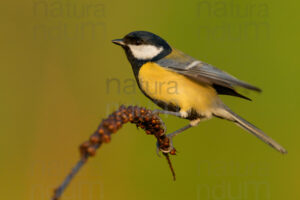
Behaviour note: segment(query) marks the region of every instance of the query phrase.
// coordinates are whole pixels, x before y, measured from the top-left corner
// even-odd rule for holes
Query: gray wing
[[[159,64],[171,70],[186,76],[196,81],[197,81],[215,86],[217,86],[224,91],[224,89],[234,93],[239,94],[233,89],[236,87],[240,87],[260,92],[261,90],[259,88],[240,80],[229,74],[211,65],[195,59],[177,50],[173,49],[172,53],[166,57],[156,62]]]

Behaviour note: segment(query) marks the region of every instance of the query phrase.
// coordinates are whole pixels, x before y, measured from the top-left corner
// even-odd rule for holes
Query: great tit
[[[164,39],[150,32],[142,31],[136,31],[128,34],[122,39],[117,39],[112,41],[113,43],[121,46],[125,51],[127,58],[131,65],[138,85],[142,92],[157,105],[163,109],[156,112],[160,113],[173,115],[190,120],[188,125],[168,135],[171,138],[186,130],[199,124],[199,122],[214,117],[225,119],[233,122],[282,153],[288,152],[279,144],[268,136],[262,131],[229,109],[220,99],[218,95],[229,95],[251,100],[236,91],[236,87],[244,88],[260,92],[259,88],[242,81],[219,69],[211,65],[191,57],[176,49],[171,47]]]

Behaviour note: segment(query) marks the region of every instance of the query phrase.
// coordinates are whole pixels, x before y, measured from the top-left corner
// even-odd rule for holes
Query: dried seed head
[[[122,113],[121,117],[123,120],[128,118],[127,115],[123,114]]]
[[[96,153],[96,149],[93,147],[88,147],[87,152],[92,156],[94,156]]]
[[[110,135],[105,134],[103,135],[102,136],[102,137],[104,143],[108,143],[112,140],[111,139]]]
[[[144,119],[147,123],[150,119],[149,115],[148,114],[147,116],[144,117]]]
[[[132,117],[129,117],[128,121],[133,122],[134,120],[135,119],[131,116]]]
[[[120,116],[116,116],[115,120],[116,118],[116,121],[122,121],[122,118]]]
[[[98,131],[98,132],[100,135],[104,134],[104,132],[103,128],[100,128]]]
[[[103,126],[107,127],[109,124],[109,119],[108,121],[107,119],[103,121]]]
[[[117,129],[121,128],[122,124],[122,122],[121,121],[117,121],[116,124]]]
[[[98,143],[100,140],[99,136],[95,135],[93,135],[92,137],[91,135],[90,141],[93,143]]]
[[[112,132],[115,128],[114,124],[110,124],[108,127],[109,131],[111,131]]]
[[[122,114],[119,110],[117,113],[116,111],[116,116],[120,116]]]
[[[170,152],[171,155],[176,155],[176,149],[174,147]]]
[[[91,142],[88,141],[84,142],[81,146],[82,148],[86,148],[91,144],[89,143]]]
[[[106,143],[111,142],[111,133],[114,133],[121,128],[123,124],[129,122],[133,123],[137,126],[145,130],[146,134],[150,135],[154,135],[157,139],[159,148],[166,151],[170,150],[170,141],[165,135],[165,131],[161,124],[163,124],[160,119],[158,115],[153,113],[152,111],[142,107],[134,106],[125,107],[123,104],[119,109],[119,110],[111,114],[108,118],[103,120],[102,124],[99,126],[98,130],[95,134],[90,137],[90,141],[84,143],[80,146],[80,150],[83,156],[88,154],[92,156],[96,154],[96,149],[95,145],[101,142]],[[169,154],[174,155],[176,154],[176,151],[173,147]]]

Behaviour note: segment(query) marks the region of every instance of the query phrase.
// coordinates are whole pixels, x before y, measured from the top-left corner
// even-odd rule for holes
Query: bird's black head
[[[150,61],[155,61],[160,59],[164,57],[169,54],[172,50],[168,43],[160,37],[152,33],[144,31],[136,31],[128,34],[122,39],[118,39],[111,41],[115,44],[122,46],[126,53],[128,59],[131,63],[132,65],[138,63]]]

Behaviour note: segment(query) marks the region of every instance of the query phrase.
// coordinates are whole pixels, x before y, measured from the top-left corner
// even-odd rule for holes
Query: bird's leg
[[[192,127],[194,127],[190,124],[187,125],[171,133],[167,134],[167,137],[172,138],[183,132],[188,129]]]
[[[200,118],[197,119],[190,121],[191,122],[187,125],[169,134],[166,135],[170,138],[172,138],[183,132],[188,129],[192,127],[197,126],[200,122]]]

